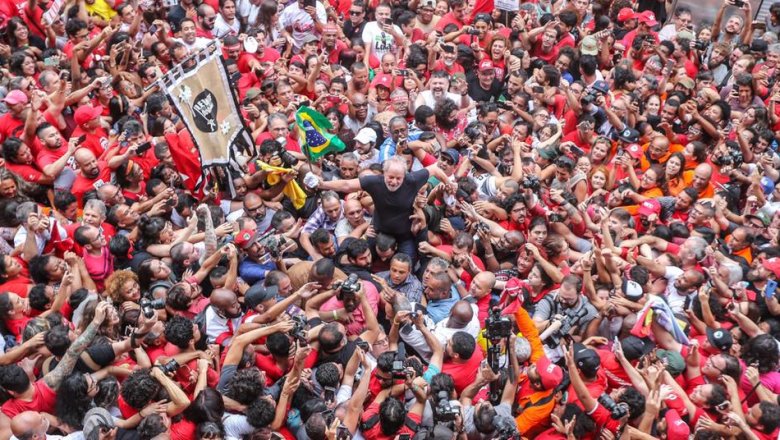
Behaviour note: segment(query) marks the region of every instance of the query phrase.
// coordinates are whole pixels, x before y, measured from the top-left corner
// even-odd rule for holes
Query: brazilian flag
[[[342,152],[346,147],[342,140],[326,131],[332,128],[332,125],[325,116],[314,110],[303,105],[296,113],[295,117],[299,138],[302,142],[303,151],[310,161],[314,162],[325,155],[332,152]]]

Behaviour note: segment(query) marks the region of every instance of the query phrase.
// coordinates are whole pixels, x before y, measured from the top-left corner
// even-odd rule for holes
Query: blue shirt
[[[379,152],[379,162],[382,163],[390,157],[396,155],[396,143],[391,137],[387,137],[384,141],[380,147]],[[408,141],[414,141],[419,140],[420,136],[423,132],[417,132],[413,133],[410,133],[407,138]]]
[[[263,281],[269,271],[276,270],[277,268],[275,262],[271,261],[267,263],[261,264],[248,258],[245,258],[240,262],[238,271],[240,276],[247,284],[251,285]]]
[[[427,305],[427,315],[436,323],[448,318],[450,311],[456,302],[460,300],[460,297],[456,287],[452,285],[450,298],[439,300],[429,301]]]

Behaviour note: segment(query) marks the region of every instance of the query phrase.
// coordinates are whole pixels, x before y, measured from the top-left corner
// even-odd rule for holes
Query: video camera
[[[572,329],[579,324],[580,320],[587,315],[587,311],[585,308],[581,308],[577,311],[571,309],[567,309],[563,312],[562,317],[559,321],[555,321],[544,331],[540,337],[543,341],[547,341],[547,345],[551,347],[555,347],[559,346],[562,338],[569,335]]]
[[[490,310],[489,315],[485,322],[486,327],[485,336],[488,340],[497,341],[504,338],[508,338],[512,333],[512,322],[509,318],[502,316],[499,307],[495,307]]]
[[[541,187],[541,183],[538,177],[534,175],[527,175],[522,179],[521,185],[523,189],[529,189],[533,191],[538,191]]]
[[[393,379],[398,379],[405,380],[408,376],[408,372],[404,364],[403,360],[398,359],[393,361],[392,365],[391,372]]]

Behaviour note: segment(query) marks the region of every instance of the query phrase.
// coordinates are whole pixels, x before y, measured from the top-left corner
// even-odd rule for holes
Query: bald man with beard
[[[213,291],[210,297],[210,307],[207,308],[205,317],[206,325],[206,334],[210,344],[215,343],[225,347],[229,346],[243,318],[243,314],[241,306],[235,293],[231,290],[221,288]]]
[[[113,168],[105,161],[100,161],[90,149],[84,148],[79,148],[74,154],[75,161],[78,167],[79,171],[70,191],[76,196],[80,206],[83,206],[82,199],[85,193],[93,190],[97,190],[105,184],[110,183],[112,171],[120,166],[123,161],[112,161]]]
[[[443,347],[456,332],[462,331],[468,333],[476,339],[480,330],[480,324],[477,306],[464,300],[461,300],[454,303],[447,318],[434,325],[432,320],[426,315],[423,321]],[[400,333],[402,339],[406,344],[410,346],[422,357],[427,361],[433,354],[422,333],[419,329],[415,328],[406,334],[402,330]],[[401,327],[408,325],[414,327],[410,317],[405,317],[401,322]]]

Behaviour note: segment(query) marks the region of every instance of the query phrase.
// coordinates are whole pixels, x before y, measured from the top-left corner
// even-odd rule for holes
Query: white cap
[[[375,143],[377,138],[376,133],[373,129],[365,127],[359,131],[357,135],[354,139],[359,142],[363,144]]]
[[[259,45],[256,39],[255,38],[250,36],[246,38],[243,44],[244,48],[247,53],[254,54],[257,52]]]

